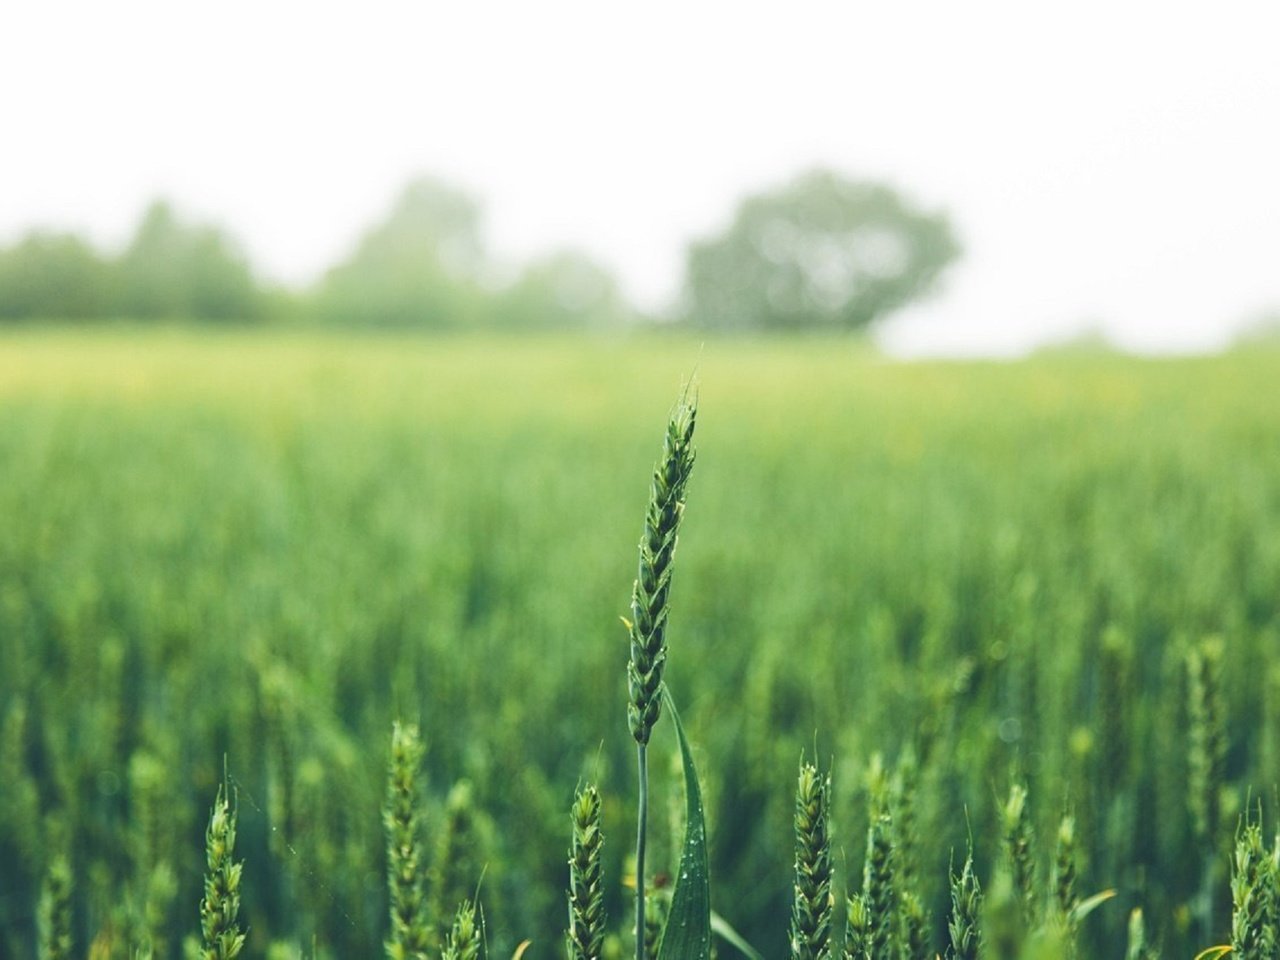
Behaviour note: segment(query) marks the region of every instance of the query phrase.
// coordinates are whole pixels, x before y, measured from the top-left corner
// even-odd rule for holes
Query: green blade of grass
[[[679,870],[663,937],[658,950],[657,960],[709,960],[711,944],[711,917],[706,830],[699,783],[690,748],[672,698],[664,686],[664,697],[677,734],[684,775],[687,811],[685,832]]]
[[[757,951],[721,916],[713,910],[710,916],[710,925],[713,932],[722,939],[751,960],[764,960],[763,956]]]

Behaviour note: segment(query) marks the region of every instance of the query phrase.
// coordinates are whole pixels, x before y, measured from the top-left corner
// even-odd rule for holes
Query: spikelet
[[[948,925],[950,943],[947,954],[948,960],[977,960],[982,950],[981,924],[982,902],[982,893],[974,868],[971,850],[967,856],[960,874],[951,876],[951,897],[952,907]]]
[[[481,949],[481,937],[476,908],[472,902],[464,901],[458,908],[442,953],[443,960],[479,960]]]
[[[58,854],[53,857],[46,873],[39,901],[37,922],[39,943],[38,956],[41,960],[69,960],[73,956],[72,943],[71,891],[72,873],[66,855]]]
[[[894,942],[896,899],[892,842],[892,821],[886,809],[873,810],[869,828],[863,880],[862,895],[870,926],[869,953],[874,960],[888,959]]]
[[[238,925],[242,864],[233,861],[236,835],[236,813],[220,786],[206,833],[207,869],[204,886],[205,893],[200,908],[203,947],[200,954],[202,960],[233,960],[243,949],[245,938]]]
[[[435,944],[443,943],[449,932],[450,905],[465,901],[475,888],[480,872],[481,839],[477,830],[477,812],[474,805],[472,784],[467,780],[459,780],[451,789],[446,800],[444,821],[439,831],[434,858],[432,891],[427,917],[434,925]],[[472,904],[473,912],[479,913],[479,904]]]
[[[1206,849],[1212,851],[1218,838],[1221,818],[1220,789],[1224,776],[1226,746],[1225,721],[1220,691],[1220,676],[1223,647],[1219,639],[1212,639],[1201,642],[1187,654],[1189,693],[1188,709],[1190,721],[1188,751],[1189,772],[1188,799],[1196,834]]]
[[[569,924],[566,936],[567,955],[570,960],[597,960],[601,955],[606,921],[604,909],[601,854],[603,842],[600,826],[602,805],[596,787],[589,784],[577,793],[571,810],[572,836],[569,864],[570,872],[568,897],[569,905]]]
[[[1064,814],[1059,825],[1055,851],[1053,885],[1054,906],[1063,918],[1069,918],[1078,902],[1076,889],[1077,876],[1075,825],[1074,818],[1068,814]]]
[[[666,636],[672,567],[685,500],[685,491],[695,458],[692,439],[696,422],[696,397],[690,398],[687,392],[680,398],[668,422],[662,456],[655,468],[639,551],[639,568],[633,591],[629,625],[630,638],[628,723],[637,744],[646,745],[660,713],[662,681],[667,653]]]
[[[793,901],[790,932],[790,956],[795,960],[831,960],[832,897],[831,893],[832,863],[829,817],[831,786],[830,777],[822,775],[815,765],[802,762],[799,773],[795,806],[795,849]]]
[[[384,945],[388,960],[426,960],[430,943],[430,930],[426,915],[426,905],[422,879],[423,855],[419,824],[417,783],[423,752],[417,725],[402,725],[397,722],[393,727],[386,800],[383,819],[387,839],[390,934]]]
[[[1274,861],[1263,843],[1260,824],[1248,819],[1240,828],[1236,841],[1231,888],[1233,902],[1231,951],[1234,960],[1273,960],[1276,943],[1275,905],[1272,901],[1272,883],[1269,874],[1274,867]]]
[[[864,894],[859,893],[849,897],[847,901],[847,916],[843,956],[843,960],[872,960],[873,925]]]
[[[900,921],[900,944],[899,955],[902,960],[929,960],[930,954],[928,947],[928,919],[924,908],[918,896],[912,890],[903,890],[900,895],[899,911]]]
[[[1034,928],[1036,924],[1036,868],[1033,851],[1033,844],[1026,786],[1016,783],[1011,786],[1009,797],[1001,812],[1005,845],[1013,888],[1022,903],[1023,919],[1028,928]]]

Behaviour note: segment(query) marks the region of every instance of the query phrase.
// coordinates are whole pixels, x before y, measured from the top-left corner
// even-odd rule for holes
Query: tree
[[[514,283],[500,292],[494,304],[494,325],[500,328],[523,331],[568,330],[600,330],[621,326],[630,312],[614,278],[608,270],[583,254],[572,250],[563,250],[539,258],[526,266]]]
[[[729,330],[863,329],[890,312],[932,290],[943,270],[957,257],[960,247],[944,214],[920,211],[886,185],[846,180],[833,172],[818,170],[803,175],[777,191],[752,196],[742,203],[731,226],[722,235],[691,246],[687,260],[685,294],[687,319],[700,326]]]
[[[103,317],[112,312],[114,300],[114,283],[110,265],[83,240],[73,235],[33,232],[12,247],[0,251],[0,319],[25,319],[42,318],[72,320]]]
[[[319,286],[316,308],[320,316],[331,322],[382,327],[446,328],[470,325],[479,309],[483,294],[478,279],[482,264],[479,206],[468,196],[434,179],[422,178],[411,182],[398,198],[386,220],[365,234],[351,258],[329,271]]]
[[[244,320],[260,318],[262,305],[250,267],[233,242],[218,229],[203,225],[188,225],[179,220],[167,202],[157,200],[147,208],[131,242],[118,262],[121,290],[120,312],[129,317],[143,319],[189,319]]]

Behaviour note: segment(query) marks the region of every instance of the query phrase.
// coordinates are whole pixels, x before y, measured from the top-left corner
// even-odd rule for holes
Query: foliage
[[[946,216],[917,209],[893,189],[882,184],[849,180],[831,171],[814,169],[778,189],[743,200],[730,227],[719,236],[694,244],[688,252],[686,271],[686,309],[689,320],[702,327],[730,331],[860,330],[933,289],[943,271],[959,255],[959,247]]]
[[[238,244],[220,227],[186,221],[166,200],[155,200],[147,206],[127,247],[117,254],[101,252],[79,235],[34,231],[0,252],[0,321],[48,320],[67,321],[99,320],[245,322],[269,321],[282,326],[326,325],[383,329],[450,330],[473,328],[540,333],[558,330],[597,331],[617,328],[631,319],[632,311],[610,271],[583,253],[561,249],[518,266],[513,280],[504,284],[497,279],[506,271],[485,255],[480,207],[469,195],[433,178],[417,178],[403,189],[384,218],[365,233],[348,257],[328,270],[309,290],[270,285],[255,274]]]
[[[168,202],[156,201],[147,208],[132,240],[117,264],[120,293],[115,315],[145,320],[199,319],[247,321],[261,318],[258,286],[246,259],[223,232],[211,226],[191,226],[180,221]]]
[[[11,247],[0,251],[0,320],[18,320],[36,318],[54,318],[78,320],[99,318],[110,315],[119,309],[115,277],[110,263],[81,238],[72,235],[33,232]]]
[[[545,332],[549,330],[570,330],[597,331],[618,328],[626,322],[631,310],[611,273],[593,259],[577,251],[565,250],[536,258],[521,270],[515,281],[495,294],[492,309],[492,325],[497,329],[530,332]]]
[[[52,319],[61,320],[128,318],[146,321],[173,320],[250,321],[264,317],[264,294],[241,253],[223,231],[211,226],[183,223],[167,202],[156,201],[147,208],[128,247],[118,256],[104,256],[82,239],[72,235],[35,232],[0,253],[0,320]]]
[[[479,205],[469,196],[432,178],[419,178],[406,186],[383,221],[366,232],[351,257],[329,270],[316,293],[314,312],[322,319],[332,323],[388,328],[440,329],[475,326],[484,299],[479,277],[482,261]]]

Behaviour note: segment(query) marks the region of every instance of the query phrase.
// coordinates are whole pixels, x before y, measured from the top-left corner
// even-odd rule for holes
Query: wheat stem
[[[696,423],[696,399],[683,393],[668,421],[662,457],[655,467],[639,550],[638,575],[632,590],[631,621],[627,621],[630,637],[630,658],[628,664],[628,726],[636,742],[639,785],[636,855],[636,960],[645,959],[645,858],[648,806],[647,744],[660,712],[663,676],[667,654],[666,637],[672,567],[685,500],[685,491],[695,457],[691,441]]]
[[[393,727],[384,822],[387,837],[390,934],[384,945],[388,960],[426,960],[430,941],[422,876],[422,846],[419,834],[417,782],[423,751],[417,727],[413,725],[402,726],[398,721]]]

